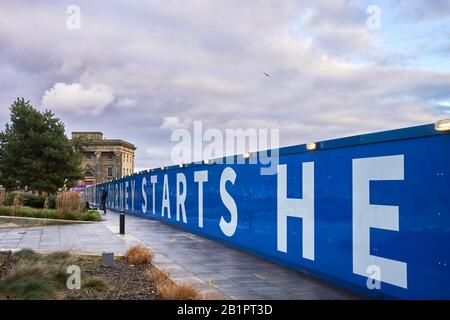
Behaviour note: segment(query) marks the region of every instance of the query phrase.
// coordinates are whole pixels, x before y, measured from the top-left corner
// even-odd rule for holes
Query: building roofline
[[[117,139],[105,139],[101,140],[94,140],[88,144],[88,146],[95,145],[116,145],[125,146],[131,149],[135,150],[137,149],[135,145],[129,142],[123,140]]]
[[[135,150],[137,149],[135,145],[129,142],[123,140],[113,139],[105,139],[103,140],[95,140],[89,141],[89,143],[87,145],[88,149],[89,147],[98,146],[119,146],[126,147],[130,149]]]
[[[103,132],[95,131],[74,131],[70,133],[73,134],[102,134],[103,136]]]
[[[103,139],[88,139],[88,145],[86,146],[105,145],[115,145],[122,146],[135,150],[137,149],[135,145],[129,142],[119,139],[105,139],[103,133],[104,132],[96,131],[75,131],[71,132],[73,138],[74,133],[76,135],[101,135]],[[74,139],[70,138],[69,140],[70,142]]]
[[[135,145],[126,141],[118,139],[104,139],[102,140],[94,140],[90,141],[87,143],[87,147],[98,146],[106,145],[109,146],[123,146],[133,150],[135,150],[137,149]],[[71,140],[72,139],[68,140],[71,141]]]

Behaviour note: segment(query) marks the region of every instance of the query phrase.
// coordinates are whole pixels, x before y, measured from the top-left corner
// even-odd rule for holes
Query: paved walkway
[[[106,216],[106,220],[99,223],[20,228],[0,228],[0,250],[28,248],[44,251],[65,250],[98,254],[104,251],[110,251],[120,255],[130,246],[140,244],[150,247],[155,253],[154,266],[171,270],[171,278],[177,282],[195,285],[204,293],[223,296],[233,299],[359,299],[359,296],[317,279],[272,263],[213,241],[188,233],[156,221],[127,216],[126,227],[127,234],[123,236],[118,235],[118,214],[110,211]]]

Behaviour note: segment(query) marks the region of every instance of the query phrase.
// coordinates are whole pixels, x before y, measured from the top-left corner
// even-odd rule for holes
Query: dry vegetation
[[[14,210],[14,212],[17,212],[19,208],[21,208],[23,204],[22,202],[22,198],[20,194],[18,193],[16,194],[15,194],[12,206]]]
[[[47,197],[46,196],[43,207],[44,211],[48,211],[50,206],[49,202],[49,198]]]
[[[154,256],[153,252],[149,249],[143,246],[135,246],[130,248],[125,252],[124,257],[128,263],[135,265],[148,264],[150,264],[151,263]]]
[[[159,285],[156,286],[156,291],[159,296],[163,299],[168,300],[199,300],[201,297],[198,289],[190,285],[183,284],[169,283],[170,282]]]
[[[170,278],[170,272],[166,270],[162,269],[154,268],[152,268],[147,270],[147,274],[150,279],[155,283],[155,285],[166,283],[171,281]]]
[[[202,300],[228,300],[229,298],[221,294],[209,293],[205,293],[207,294],[202,294],[201,299]]]
[[[147,270],[147,274],[153,282],[155,286],[157,295],[165,300],[198,300],[203,299],[198,289],[190,285],[184,284],[178,284],[172,281],[169,276],[169,272],[165,270],[154,268]]]
[[[56,199],[56,207],[58,211],[62,213],[69,212],[80,213],[83,211],[83,207],[81,195],[79,192],[75,191],[60,191],[62,192],[58,192]]]
[[[192,286],[184,284],[177,284],[171,280],[169,271],[152,267],[147,270],[147,274],[154,284],[158,296],[163,299],[168,300],[197,300],[201,298],[199,290]],[[154,255],[151,250],[143,246],[135,246],[130,248],[125,252],[124,257],[127,262],[134,265],[142,265],[149,264],[152,262]]]
[[[3,206],[5,202],[6,195],[6,191],[4,187],[0,185],[0,206]]]

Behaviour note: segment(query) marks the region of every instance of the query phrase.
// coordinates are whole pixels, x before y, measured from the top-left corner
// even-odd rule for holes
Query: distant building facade
[[[82,137],[88,140],[88,144],[83,153],[81,165],[84,175],[84,180],[80,184],[91,185],[97,183],[101,183],[110,179],[119,178],[134,173],[135,154],[136,147],[132,144],[123,140],[113,139],[104,139],[102,132],[72,132],[72,139]]]

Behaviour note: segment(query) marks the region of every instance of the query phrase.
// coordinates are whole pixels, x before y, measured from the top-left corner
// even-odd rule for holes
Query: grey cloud
[[[58,83],[79,83],[88,88],[95,84],[107,86],[118,102],[103,105],[98,115],[73,114],[56,105],[57,115],[67,124],[67,130],[102,130],[108,137],[125,139],[137,145],[137,168],[147,168],[167,163],[170,159],[170,130],[160,129],[165,118],[175,118],[186,127],[193,120],[203,120],[205,128],[279,128],[283,145],[430,122],[446,112],[430,107],[429,100],[444,99],[450,87],[449,74],[402,69],[387,62],[384,66],[373,63],[367,50],[378,40],[365,29],[365,8],[355,1],[262,1],[254,2],[232,1],[133,1],[79,2],[82,16],[82,30],[70,31],[65,28],[65,6],[48,1],[1,3],[2,12],[8,12],[0,22],[0,69],[8,77],[0,79],[0,85],[11,88],[10,92],[0,92],[0,120],[6,121],[7,114],[3,106],[8,106],[16,96],[26,96],[38,107],[45,92]],[[310,37],[294,31],[291,26],[296,23],[309,31]],[[308,8],[316,11],[310,20],[302,22],[300,18]],[[361,56],[365,63],[357,65],[347,56]],[[121,98],[136,102],[132,108],[124,108]],[[273,77],[266,78],[261,72],[269,72]]]
[[[402,1],[398,2],[398,5],[402,11],[402,16],[407,19],[417,21],[429,21],[435,19],[441,19],[450,17],[450,2],[447,0],[435,0],[431,1],[427,0],[409,0],[407,1]]]

